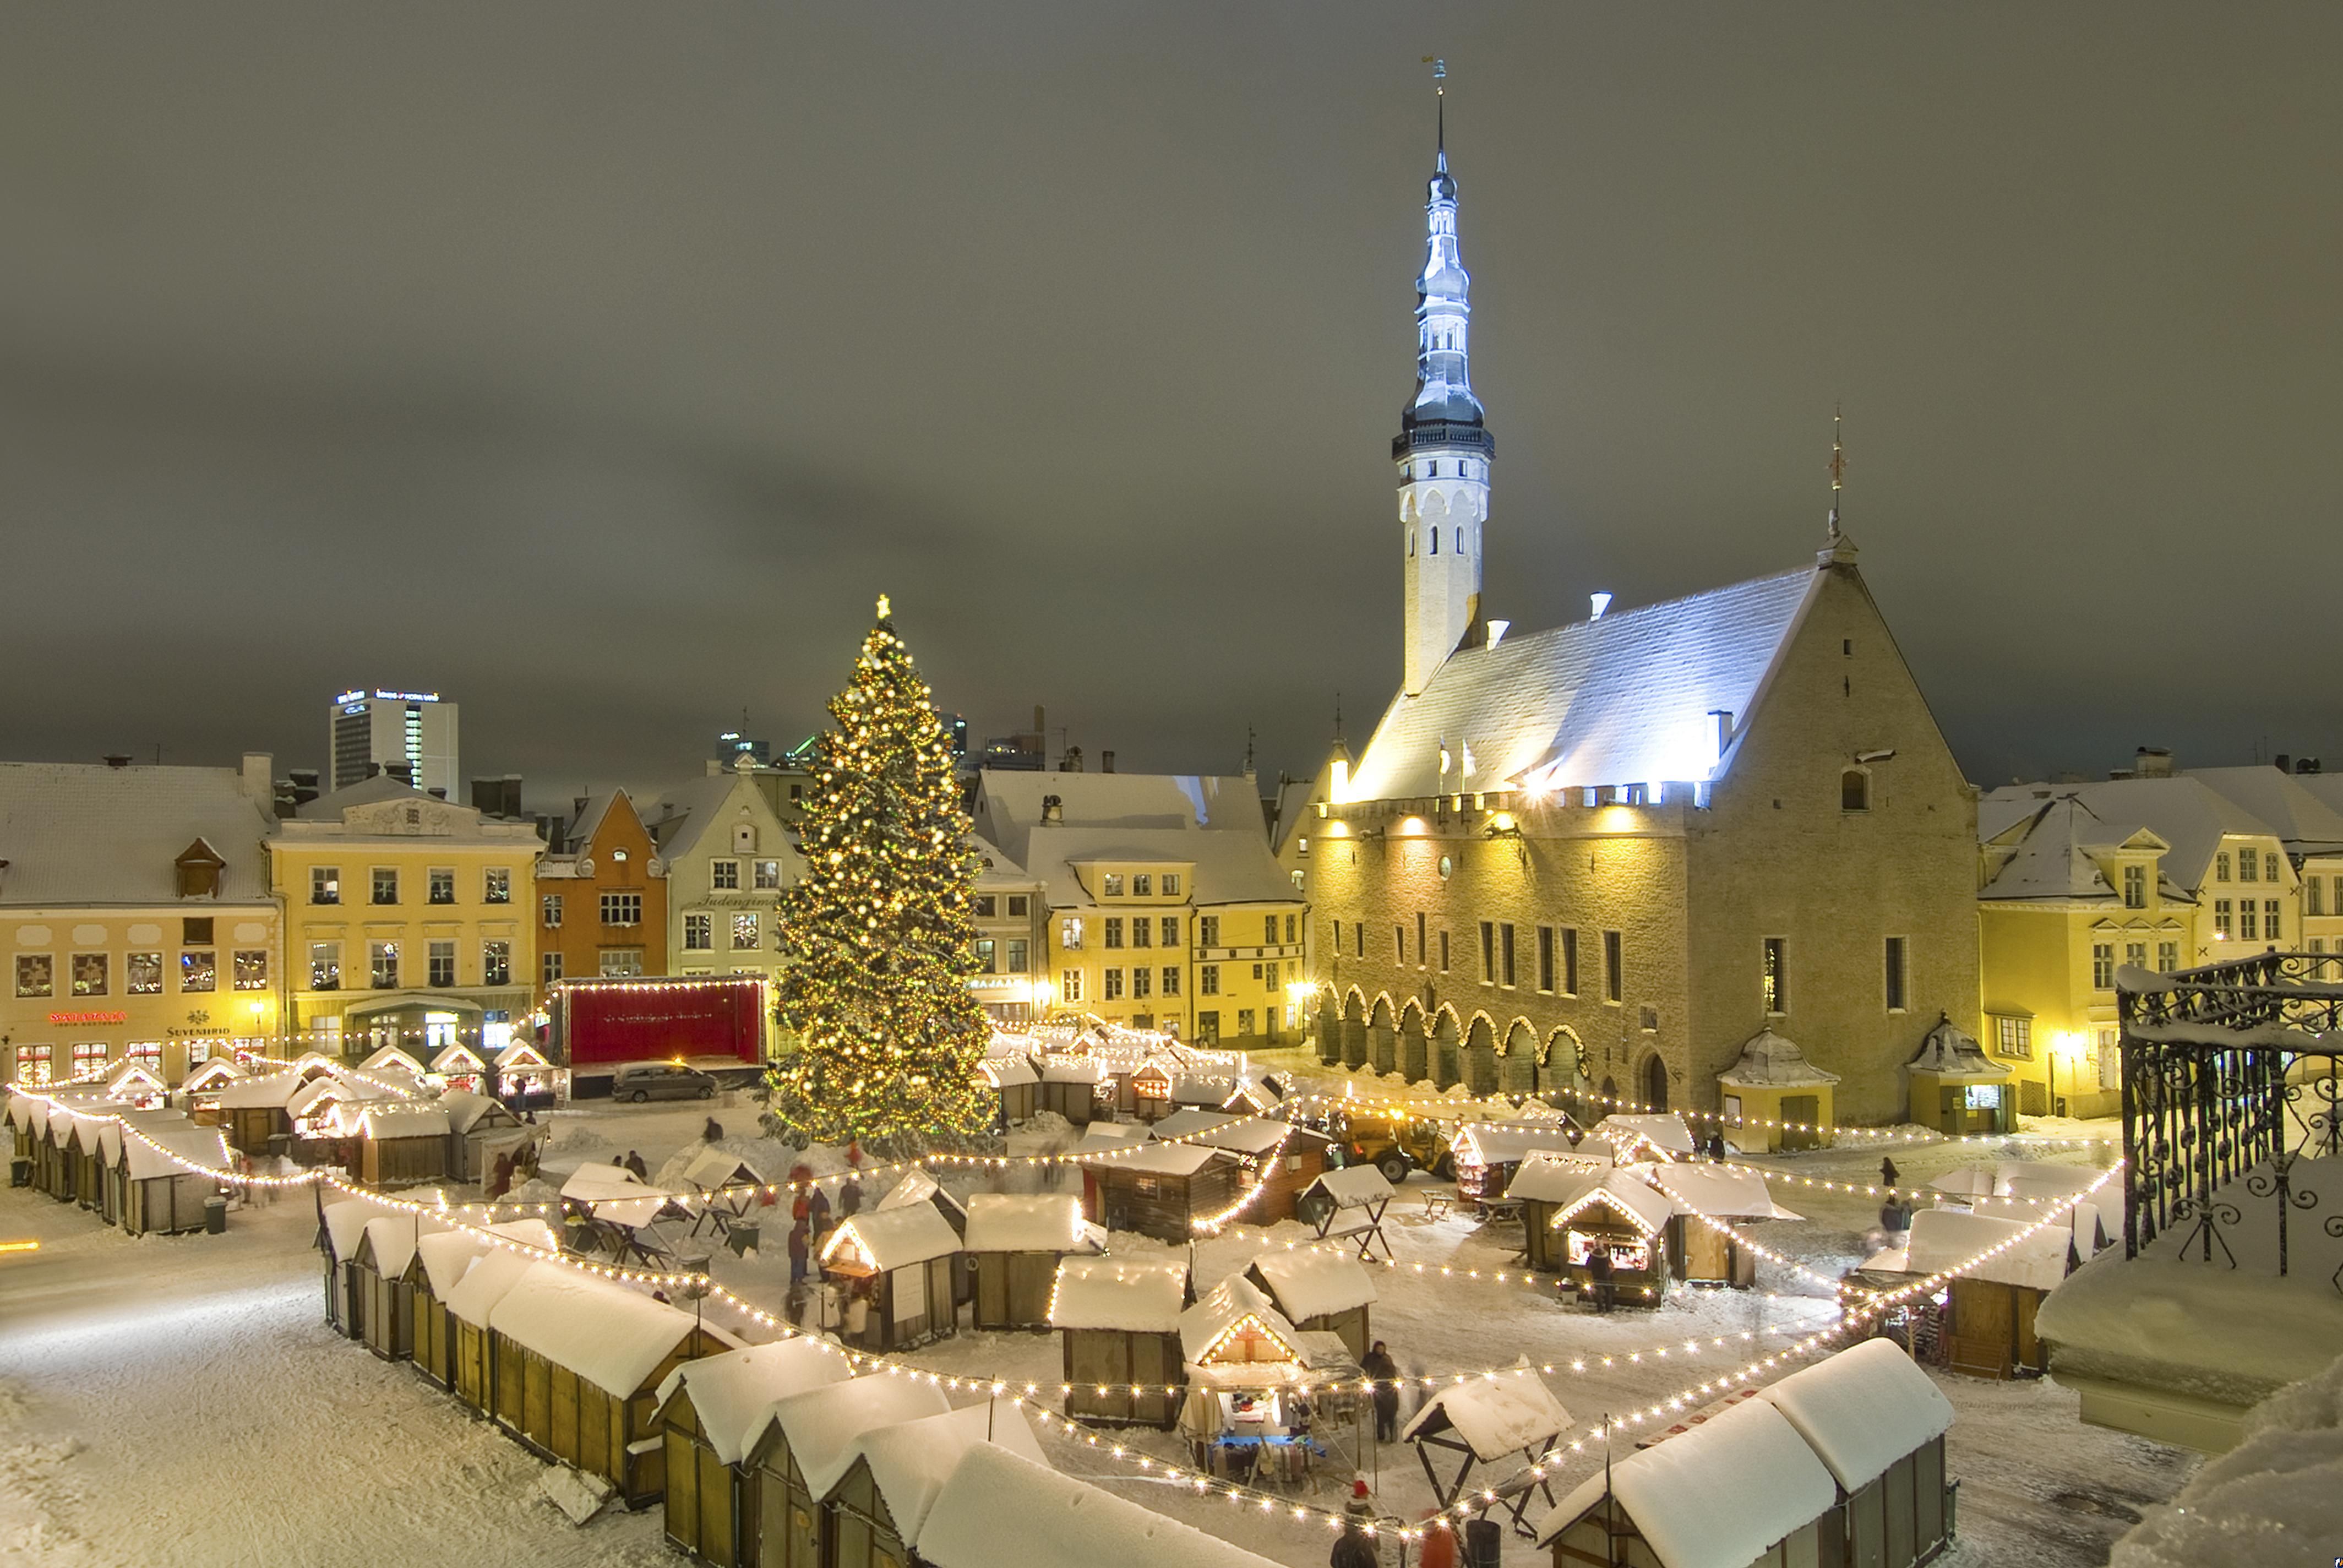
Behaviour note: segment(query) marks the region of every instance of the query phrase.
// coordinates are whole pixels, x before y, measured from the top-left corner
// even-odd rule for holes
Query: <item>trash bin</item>
[[[204,1228],[206,1234],[222,1234],[226,1228],[227,1201],[224,1195],[215,1194],[204,1200]]]
[[[32,1162],[28,1156],[12,1156],[10,1162],[10,1187],[29,1187],[32,1183]]]

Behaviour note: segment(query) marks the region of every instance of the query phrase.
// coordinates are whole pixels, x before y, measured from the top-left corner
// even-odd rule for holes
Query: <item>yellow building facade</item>
[[[276,827],[268,844],[274,889],[285,910],[289,1020],[318,1050],[357,1058],[393,1043],[427,1060],[453,1043],[497,1047],[530,1006],[537,964],[532,906],[536,861],[545,846],[533,824],[486,819],[480,811],[424,794],[387,778],[377,778],[310,801]]]

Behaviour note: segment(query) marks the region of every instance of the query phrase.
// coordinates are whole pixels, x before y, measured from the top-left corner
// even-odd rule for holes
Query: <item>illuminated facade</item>
[[[791,834],[758,781],[754,759],[744,754],[728,767],[711,763],[706,776],[661,795],[659,813],[648,823],[665,867],[669,970],[677,975],[754,974],[776,982],[785,963],[778,945],[778,917],[782,896],[803,878],[803,864]]]
[[[397,778],[427,793],[436,792],[445,799],[459,799],[458,706],[433,693],[354,689],[338,694],[329,715],[329,790],[347,788],[377,772]]]
[[[668,876],[656,845],[626,790],[618,789],[586,798],[559,852],[547,855],[537,867],[535,883],[538,964],[535,979],[540,986],[563,979],[668,974]]]

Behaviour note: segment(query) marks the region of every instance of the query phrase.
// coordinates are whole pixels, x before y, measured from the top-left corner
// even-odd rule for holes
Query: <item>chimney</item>
[[[1042,705],[1037,704],[1033,709],[1033,732],[1038,735],[1046,735],[1045,719],[1045,712]]]
[[[1731,710],[1716,709],[1710,710],[1708,715],[1714,721],[1715,750],[1718,758],[1722,759],[1732,739],[1734,716]]]
[[[1080,773],[1083,771],[1083,759],[1081,749],[1077,746],[1071,746],[1062,756],[1058,770],[1066,773]]]
[[[1600,620],[1604,616],[1614,597],[1612,593],[1606,591],[1594,593],[1590,596],[1591,610],[1590,620]]]
[[[1115,771],[1115,752],[1110,749],[1101,752],[1101,773],[1111,774]]]
[[[273,809],[276,795],[273,769],[273,756],[266,752],[246,751],[242,755],[239,774],[239,788],[247,798],[266,809]]]
[[[1051,794],[1043,797],[1041,820],[1045,824],[1062,824],[1062,802],[1061,797]]]
[[[2275,768],[2282,774],[2291,771],[2291,759],[2288,753],[2276,753],[2273,759]]]
[[[129,754],[106,754],[103,759],[105,765],[113,769],[124,769],[130,766],[133,759]]]
[[[2148,779],[2174,777],[2173,753],[2167,748],[2141,747],[2137,749],[2134,771],[2137,777]]]

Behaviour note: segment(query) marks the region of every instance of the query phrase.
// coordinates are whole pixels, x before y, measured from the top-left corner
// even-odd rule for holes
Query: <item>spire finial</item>
[[[1444,171],[1444,86],[1445,70],[1444,58],[1425,55],[1423,62],[1433,65],[1433,76],[1435,86],[1436,139],[1437,160],[1439,168]]]
[[[1339,689],[1334,692],[1333,719],[1333,738],[1339,744],[1344,740],[1341,695]]]
[[[1831,503],[1828,519],[1828,538],[1835,546],[1841,538],[1840,503],[1845,466],[1841,432],[1841,409],[1835,404],[1832,456],[1829,468],[1831,478]]]
[[[891,613],[891,605],[889,596],[882,594],[877,598],[877,618],[882,621],[888,619]]]

